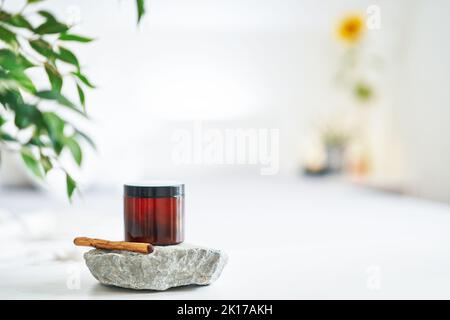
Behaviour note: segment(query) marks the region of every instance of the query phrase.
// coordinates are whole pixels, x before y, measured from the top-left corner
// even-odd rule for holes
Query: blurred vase
[[[336,145],[327,145],[326,148],[326,165],[328,172],[333,173],[337,173],[341,172],[344,166],[345,147],[344,146]]]
[[[2,150],[0,157],[0,185],[10,187],[29,187],[33,185],[33,178],[28,174],[27,169],[20,156],[18,153],[7,150]]]

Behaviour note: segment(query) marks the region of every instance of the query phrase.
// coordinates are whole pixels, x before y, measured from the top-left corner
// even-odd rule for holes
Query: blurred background
[[[244,241],[262,250],[258,240],[270,238],[272,233],[286,231],[282,241],[299,251],[309,241],[321,247],[338,240],[340,248],[349,248],[367,240],[381,251],[391,246],[412,255],[403,258],[411,266],[420,254],[409,249],[417,235],[423,235],[419,246],[427,258],[436,256],[426,250],[447,251],[444,226],[450,226],[450,130],[450,57],[450,3],[446,1],[404,0],[389,1],[313,0],[147,0],[147,14],[136,27],[136,10],[134,1],[49,0],[42,4],[58,16],[76,23],[75,31],[96,38],[91,44],[70,44],[97,88],[86,93],[87,110],[92,120],[81,124],[97,143],[98,151],[86,148],[83,167],[76,175],[83,195],[74,197],[72,206],[66,198],[63,179],[56,173],[43,183],[32,177],[17,156],[2,153],[0,204],[5,222],[10,215],[40,211],[20,222],[38,234],[47,236],[48,221],[66,220],[64,241],[84,230],[92,232],[88,236],[121,236],[121,188],[123,182],[133,180],[174,179],[188,182],[188,240],[221,245],[250,263],[249,255],[239,245]],[[237,132],[241,129],[266,134],[273,140],[250,140],[245,148],[252,148],[252,143],[269,143],[269,157],[276,169],[268,175],[261,174],[263,159],[221,161],[221,156],[205,162],[203,151],[209,146],[204,140],[215,134],[226,141],[226,132]],[[381,260],[373,248],[373,256],[358,255],[352,249],[341,255],[349,259],[340,266],[361,265],[362,271],[374,261],[381,266],[399,253],[393,251]],[[95,228],[92,221],[84,215],[83,222],[68,222],[73,215],[60,216],[61,212],[83,212],[104,214],[102,227]],[[423,282],[432,292],[448,294],[445,288],[435,289],[444,281],[440,278]],[[299,291],[287,288],[284,297],[298,297]],[[289,227],[280,222],[267,226],[277,213]],[[184,132],[192,142],[183,144],[177,140]],[[180,160],[175,154],[181,147],[189,154]],[[391,286],[391,297],[406,293]],[[236,239],[229,240],[228,227],[236,231]],[[333,229],[335,225],[348,227],[349,232]],[[53,220],[44,212],[51,212],[60,218]],[[435,263],[438,270],[449,261]],[[105,231],[114,221],[114,232]],[[358,296],[361,292],[356,289],[348,296]],[[222,151],[226,142],[221,141],[217,150]],[[76,254],[62,253],[63,260]],[[399,267],[389,275],[398,276]],[[330,284],[322,278],[323,289]],[[295,274],[302,268],[295,263]]]
[[[181,166],[173,163],[171,138],[174,130],[181,127],[193,128],[192,121],[201,121],[203,127],[237,128],[276,128],[280,130],[280,174],[296,176],[305,168],[320,172],[326,165],[328,156],[342,157],[342,174],[359,177],[361,182],[438,200],[450,202],[450,132],[446,122],[450,115],[450,98],[446,89],[450,75],[449,70],[446,16],[448,6],[443,0],[440,5],[419,1],[280,1],[151,1],[145,18],[140,26],[134,25],[135,5],[129,1],[96,1],[95,5],[82,0],[69,2],[51,1],[47,3],[54,13],[77,23],[75,31],[95,37],[96,41],[88,45],[73,45],[90,77],[99,89],[87,93],[88,111],[94,122],[87,127],[98,146],[98,151],[85,166],[86,185],[114,185],[124,180],[172,176],[182,178],[193,173],[197,176],[237,170],[254,174],[260,173],[250,166]],[[11,184],[20,173],[3,168],[3,184]],[[344,23],[356,23],[355,35],[338,33]]]

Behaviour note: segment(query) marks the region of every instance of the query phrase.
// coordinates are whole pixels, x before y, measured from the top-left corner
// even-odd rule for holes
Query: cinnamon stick
[[[89,246],[94,247],[99,249],[116,250],[122,250],[143,253],[147,254],[153,252],[153,246],[148,243],[129,242],[121,241],[113,241],[84,237],[78,237],[74,239],[74,244],[78,246]]]

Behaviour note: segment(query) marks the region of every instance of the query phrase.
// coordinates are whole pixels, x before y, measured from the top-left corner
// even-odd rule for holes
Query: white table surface
[[[229,255],[229,262],[220,278],[210,286],[172,289],[164,292],[136,291],[100,285],[90,274],[82,259],[82,253],[89,249],[74,247],[71,242],[74,237],[79,235],[117,239],[122,239],[122,202],[120,190],[92,190],[71,206],[63,202],[54,201],[45,194],[31,191],[0,190],[0,207],[3,211],[0,222],[0,299],[245,299],[376,298],[450,298],[450,205],[383,193],[322,179],[264,178],[249,179],[215,179],[190,182],[187,186],[186,220],[187,242],[222,249]]]

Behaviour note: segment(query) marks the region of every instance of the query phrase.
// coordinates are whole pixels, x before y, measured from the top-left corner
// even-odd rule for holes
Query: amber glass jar
[[[153,182],[149,183],[133,183],[124,185],[124,212],[125,240],[133,242],[144,242],[156,245],[172,245],[180,243],[184,241],[184,184],[180,183],[168,183]]]

